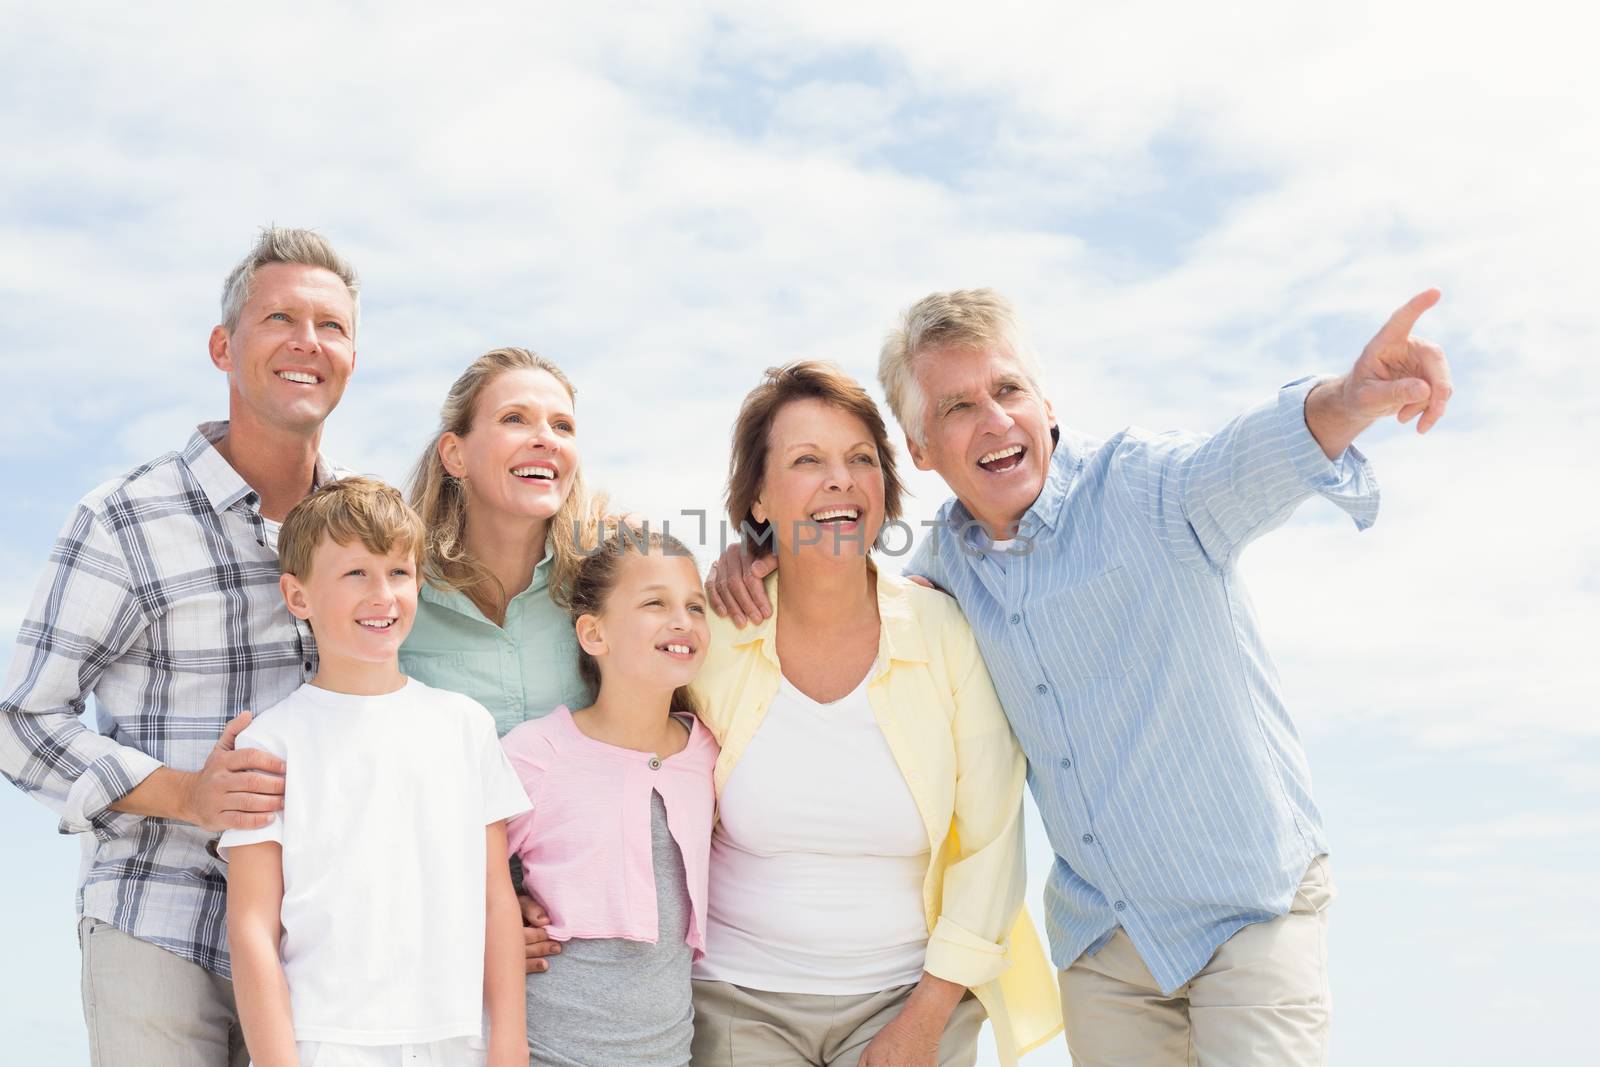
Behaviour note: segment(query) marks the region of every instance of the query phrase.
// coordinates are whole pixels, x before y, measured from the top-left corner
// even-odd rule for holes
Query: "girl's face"
[[[751,510],[755,518],[773,526],[780,566],[785,556],[804,552],[838,560],[863,557],[878,538],[885,516],[885,484],[877,447],[868,426],[855,415],[817,399],[809,398],[788,403],[777,412],[769,430],[769,451],[761,491]]]
[[[463,436],[447,432],[440,437],[439,454],[447,471],[462,480],[469,513],[493,522],[497,519],[547,520],[557,512],[571,490],[579,465],[573,404],[564,386],[552,375],[539,369],[517,369],[500,372],[482,388],[475,402],[471,430]]]
[[[653,549],[647,556],[628,550],[620,561],[614,585],[599,615],[581,615],[575,624],[580,645],[599,662],[603,681],[615,678],[669,691],[692,682],[703,662],[709,638],[705,593],[693,558],[665,554]]]

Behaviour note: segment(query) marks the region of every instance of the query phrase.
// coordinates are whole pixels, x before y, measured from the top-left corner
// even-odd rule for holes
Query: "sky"
[[[0,313],[11,410],[0,424],[0,636],[9,648],[52,538],[80,494],[183,441],[196,423],[224,413],[225,383],[204,353],[223,277],[265,222],[318,227],[355,261],[365,283],[356,375],[323,440],[341,463],[401,482],[432,430],[447,385],[474,356],[503,344],[527,345],[561,364],[576,385],[586,476],[631,510],[660,519],[719,505],[733,414],[765,367],[801,358],[833,359],[873,389],[877,348],[899,311],[932,289],[993,285],[1015,300],[1041,353],[1056,414],[1080,431],[1215,427],[1294,377],[1342,373],[1393,308],[1429,285],[1445,292],[1418,330],[1447,349],[1457,389],[1447,419],[1426,438],[1392,424],[1362,438],[1384,491],[1379,524],[1364,534],[1315,501],[1248,552],[1242,565],[1311,760],[1340,893],[1329,920],[1335,1065],[1574,1061],[1589,1004],[1587,954],[1600,950],[1600,741],[1593,622],[1600,614],[1600,520],[1588,458],[1599,424],[1599,70],[1570,5],[1388,2],[1331,5],[703,3],[549,5],[277,4],[268,8],[0,3]],[[20,1061],[86,1063],[72,907],[79,852],[42,805],[0,787],[0,939],[15,962],[0,975],[0,1031]],[[914,472],[908,519],[929,517],[945,496],[936,477]],[[1034,910],[1050,852],[1036,831],[1029,844]],[[1067,1062],[1060,1040],[1026,1062]]]

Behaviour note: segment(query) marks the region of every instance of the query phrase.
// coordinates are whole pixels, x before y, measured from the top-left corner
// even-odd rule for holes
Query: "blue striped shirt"
[[[1304,403],[1316,379],[1301,379],[1210,436],[1128,429],[1103,442],[1063,432],[1040,495],[1021,521],[1011,554],[998,554],[962,504],[949,500],[907,571],[924,575],[955,595],[973,627],[1003,705],[1028,758],[1030,783],[1056,856],[1045,894],[1053,961],[1062,969],[1124,928],[1162,989],[1170,993],[1192,977],[1239,927],[1284,915],[1311,859],[1327,851],[1305,757],[1236,565],[1241,548],[1282,521],[1313,493],[1330,499],[1365,529],[1377,515],[1378,491],[1365,459],[1354,447],[1330,463],[1304,423]]]

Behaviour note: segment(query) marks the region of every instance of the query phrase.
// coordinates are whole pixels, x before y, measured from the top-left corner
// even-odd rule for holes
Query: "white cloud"
[[[1426,442],[1384,436],[1373,446],[1388,497],[1381,527],[1365,537],[1308,522],[1257,547],[1249,568],[1287,672],[1335,657],[1356,664],[1338,700],[1307,696],[1312,718],[1396,714],[1439,743],[1470,743],[1532,727],[1589,733],[1592,674],[1577,636],[1600,603],[1596,508],[1581,493],[1585,435],[1597,429],[1592,189],[1600,182],[1574,40],[1544,35],[1534,9],[1514,25],[1418,4],[1311,14],[1260,4],[1232,20],[1198,9],[971,9],[826,4],[758,11],[737,7],[432,16],[424,22],[318,9],[320,49],[247,47],[254,20],[226,12],[168,25],[132,12],[80,23],[25,11],[1,53],[20,88],[0,113],[0,133],[25,148],[0,178],[8,202],[0,274],[9,307],[30,310],[17,353],[32,369],[0,447],[44,455],[94,427],[128,461],[217,407],[221,384],[201,351],[221,275],[256,221],[317,222],[351,251],[368,279],[361,368],[329,441],[356,464],[399,479],[424,440],[446,383],[471,356],[498,343],[526,342],[569,365],[583,395],[595,480],[656,512],[716,505],[731,412],[763,366],[803,356],[835,357],[864,379],[893,312],[932,286],[993,283],[1017,296],[1046,355],[1062,416],[1093,431],[1126,423],[1212,425],[1300,369],[1341,370],[1385,312],[1424,283],[1442,284],[1447,301],[1424,321],[1453,352],[1460,391],[1452,419]],[[1161,248],[1159,230],[1119,251],[1087,238],[1097,211],[1196,195],[1215,221],[1178,249]],[[670,482],[641,458],[674,455]],[[1206,172],[1222,176],[1208,195],[1190,188]]]

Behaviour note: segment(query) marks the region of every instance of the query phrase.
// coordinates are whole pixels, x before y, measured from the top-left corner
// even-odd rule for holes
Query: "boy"
[[[526,1065],[521,920],[508,872],[504,819],[529,809],[525,793],[503,756],[489,712],[467,697],[430,688],[401,674],[396,654],[414,619],[425,530],[398,491],[370,478],[345,478],[316,491],[293,509],[279,534],[280,587],[289,612],[311,625],[320,653],[319,673],[241,733],[238,744],[270,751],[290,767],[282,812],[264,828],[226,831],[218,844],[229,864],[228,925],[240,1018],[256,1067],[408,1064]],[[481,1034],[487,1015],[487,1062]]]

